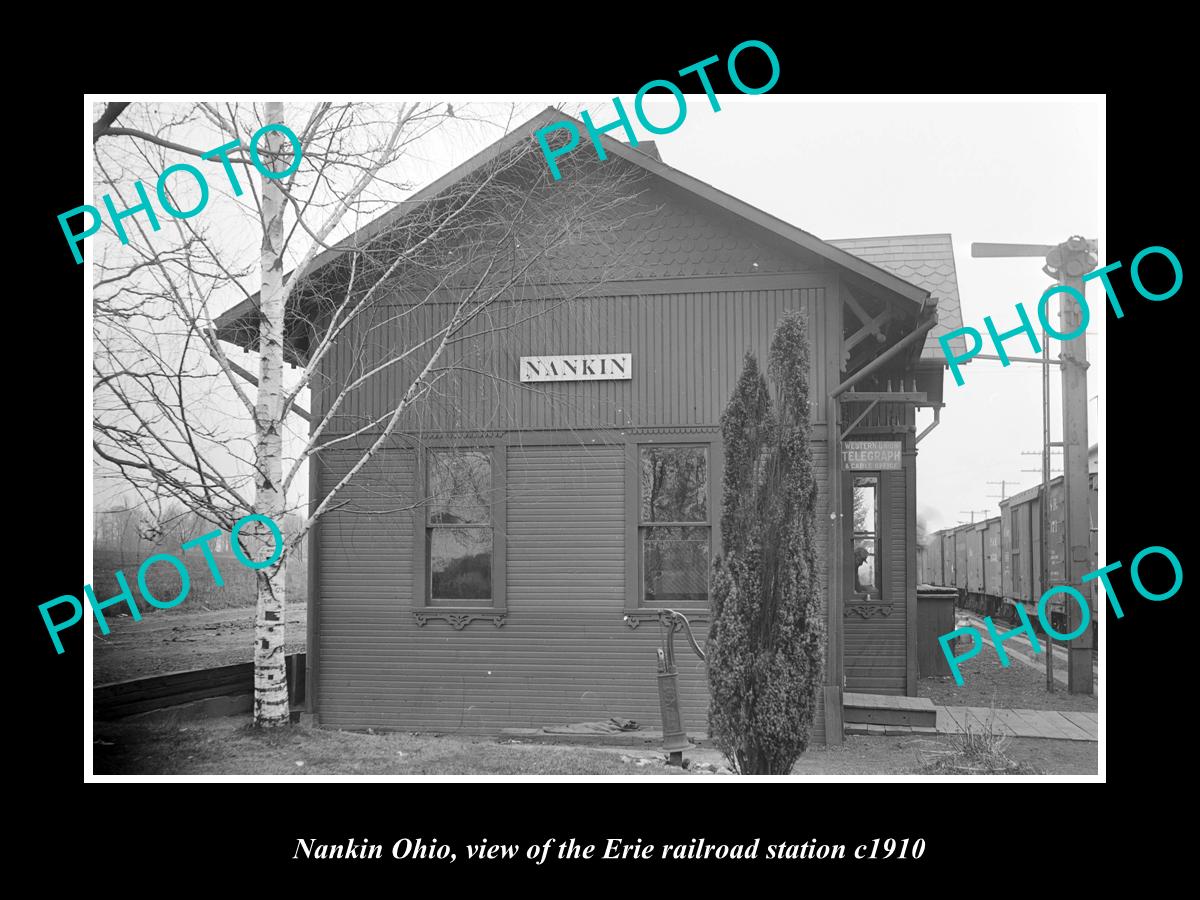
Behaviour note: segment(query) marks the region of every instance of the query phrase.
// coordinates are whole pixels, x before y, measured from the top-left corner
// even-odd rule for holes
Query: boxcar
[[[1009,541],[1001,550],[1007,555],[1011,578],[1003,592],[1006,599],[1024,602],[1031,596],[1040,597],[1041,570],[1040,547],[1040,534],[1041,528],[1039,494],[1040,486],[1026,490],[1001,502],[1001,517],[1008,520]]]
[[[985,615],[1004,617],[1014,624],[1019,621],[1014,604],[1021,603],[1036,626],[1037,603],[1047,587],[1067,584],[1065,546],[1065,509],[1063,477],[1052,479],[1048,488],[1046,540],[1042,540],[1040,484],[1000,502],[1000,515],[979,523],[941,530],[932,536],[927,555],[930,583],[959,588],[965,604]],[[1098,569],[1097,538],[1098,487],[1096,473],[1090,474],[1088,504],[1091,526],[1089,535],[1092,569]],[[1064,613],[1065,595],[1058,595],[1049,602],[1051,619],[1056,629],[1067,631]],[[1096,611],[1095,579],[1080,588]],[[1046,583],[1043,587],[1043,550],[1046,555]]]
[[[955,542],[955,529],[950,529],[942,532],[943,550],[943,577],[942,586],[956,587],[955,574],[956,563]]]
[[[984,615],[994,615],[1003,605],[1002,581],[1000,568],[1001,542],[1001,517],[995,517],[960,529],[957,541],[966,543],[966,571],[965,588],[967,605]]]
[[[954,531],[955,550],[954,554],[955,560],[953,586],[959,589],[961,594],[967,590],[968,556],[969,539],[968,535],[972,526],[962,526]]]
[[[966,572],[966,578],[965,585],[968,595],[981,595],[983,591],[983,533],[984,523],[979,523],[963,530],[962,536],[965,540]]]
[[[1040,504],[1040,484],[1002,502],[1001,507],[1010,537],[1003,541],[1002,552],[1011,571],[1011,578],[1004,581],[1004,599],[1011,607],[1010,620],[1017,621],[1014,603],[1021,602],[1032,621],[1036,619],[1038,602],[1044,591],[1053,586],[1067,584],[1065,545],[1065,509],[1063,480],[1061,476],[1051,480],[1047,493],[1047,515],[1045,541],[1042,540],[1042,524]],[[1049,600],[1049,613],[1056,629],[1065,630],[1065,596],[1060,594]],[[1043,581],[1041,552],[1045,553],[1045,585]]]
[[[925,578],[927,584],[938,586],[945,586],[943,571],[943,539],[940,532],[934,534],[927,547],[926,558],[926,568]]]
[[[1002,517],[997,516],[985,522],[984,537],[983,588],[985,595],[995,599],[994,606],[1002,604],[1003,599],[1001,565],[1001,529]]]

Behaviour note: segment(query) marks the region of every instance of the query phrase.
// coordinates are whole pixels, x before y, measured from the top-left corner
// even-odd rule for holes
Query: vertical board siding
[[[864,618],[853,615],[844,620],[846,691],[902,695],[906,694],[907,664],[907,599],[906,508],[905,469],[881,472],[881,505],[883,532],[881,552],[883,593],[881,600],[892,605],[890,615]]]
[[[1001,569],[1001,519],[997,518],[989,521],[984,533],[985,537],[985,550],[983,590],[987,594],[998,597],[1003,597]]]
[[[809,317],[812,355],[810,392],[816,398],[827,392],[826,317],[837,313],[828,309],[824,287],[687,293],[657,293],[578,299],[538,299],[498,303],[472,322],[438,360],[439,382],[407,413],[408,431],[565,429],[716,425],[739,375],[744,354],[752,350],[764,366],[774,327],[785,311],[803,309]],[[402,306],[394,299],[377,305],[351,326],[332,351],[314,403],[317,416],[323,416],[340,389],[396,356],[398,351],[442,330],[455,307],[443,302]],[[385,416],[406,392],[429,357],[431,348],[388,366],[347,392],[330,427],[333,433],[347,433]],[[632,353],[632,380],[519,383],[520,356],[582,354],[586,353]],[[814,422],[825,422],[824,403],[815,403]]]
[[[928,577],[928,584],[936,586],[944,585],[943,569],[942,562],[943,543],[941,534],[937,534],[927,547]]]
[[[1001,597],[1012,598],[1016,596],[1014,584],[1013,562],[1012,553],[1014,536],[1012,529],[1012,509],[1002,502],[1001,507]]]
[[[960,528],[955,535],[955,577],[954,586],[962,590],[967,589],[969,568],[968,563],[968,553],[971,541],[971,532],[966,528]]]
[[[967,572],[966,577],[966,588],[973,593],[981,593],[983,589],[984,551],[984,534],[983,529],[971,528],[965,531]]]
[[[827,623],[829,612],[829,557],[828,536],[830,476],[827,434],[825,428],[814,428],[811,433],[810,446],[812,450],[814,470],[818,488],[814,523],[819,589],[821,607],[820,620]],[[817,707],[813,722],[811,739],[813,743],[822,744],[826,742],[823,690],[817,689]],[[828,664],[828,643],[826,639],[826,664]]]

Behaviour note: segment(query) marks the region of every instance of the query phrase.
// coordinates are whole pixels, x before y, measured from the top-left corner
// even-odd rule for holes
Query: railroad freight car
[[[1000,568],[1001,520],[999,516],[962,528],[958,540],[966,543],[967,565],[965,580],[960,576],[957,586],[963,590],[965,605],[985,615],[996,615],[1002,606],[1002,582]]]
[[[935,534],[930,538],[925,546],[925,567],[922,571],[922,580],[925,584],[937,586],[944,586],[943,574],[943,541],[940,535]]]
[[[1065,509],[1063,480],[1060,476],[1050,481],[1047,493],[1047,523],[1043,537],[1041,485],[1035,486],[1000,502],[1000,516],[980,522],[935,532],[928,541],[927,564],[929,584],[957,588],[963,606],[1017,624],[1016,603],[1023,605],[1031,620],[1036,622],[1038,601],[1047,588],[1067,583],[1065,559]],[[1098,480],[1092,475],[1088,502],[1091,524],[1089,536],[1092,570],[1098,568],[1097,545]],[[1066,631],[1064,595],[1057,595],[1048,602],[1054,628]],[[1095,610],[1095,580],[1079,586]]]
[[[1036,626],[1038,601],[1047,588],[1067,583],[1065,530],[1067,515],[1062,475],[1052,480],[1046,498],[1046,519],[1045,540],[1042,533],[1042,486],[1038,485],[1000,501],[1000,515],[989,520],[943,529],[930,535],[926,549],[925,581],[939,587],[958,588],[961,603],[983,614],[1019,623],[1016,604],[1022,605]],[[1091,520],[1088,538],[1093,571],[1099,568],[1097,548],[1099,497],[1098,449],[1095,444],[1088,453],[1087,510]],[[1049,601],[1054,628],[1064,631],[1068,630],[1063,612],[1065,597],[1062,593]],[[1076,587],[1090,602],[1093,611],[1097,608],[1096,579]],[[1045,554],[1045,587],[1042,582],[1043,550]]]

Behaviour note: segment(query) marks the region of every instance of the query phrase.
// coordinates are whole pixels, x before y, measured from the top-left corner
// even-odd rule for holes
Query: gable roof
[[[661,161],[652,142],[640,142],[637,149],[601,133],[600,140],[607,154],[615,155],[656,176],[776,235],[834,264],[849,270],[921,308],[927,303],[929,291],[862,256],[820,239]],[[310,276],[343,254],[353,246],[358,246],[410,213],[420,204],[432,199],[491,160],[532,137],[538,129],[562,122],[570,122],[583,135],[587,133],[581,121],[553,107],[547,107],[529,120],[359,230],[353,235],[315,257],[309,269]],[[216,323],[219,334],[257,307],[256,294],[218,316]],[[581,138],[577,152],[590,152]]]
[[[950,234],[929,234],[831,240],[830,244],[845,250],[926,290],[938,301],[938,323],[927,335],[920,358],[944,360],[938,337],[963,326],[960,298]],[[961,335],[950,339],[951,348],[957,357],[966,354],[965,340]]]

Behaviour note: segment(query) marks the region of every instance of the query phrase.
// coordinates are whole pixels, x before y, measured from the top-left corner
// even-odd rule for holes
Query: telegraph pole
[[[1006,487],[1009,483],[1014,485],[1019,484],[1019,481],[1002,479],[998,481],[987,481],[986,484],[1000,485],[1001,493],[998,498],[1003,502],[1006,498]],[[989,495],[989,497],[995,498],[997,495]]]
[[[987,508],[982,510],[959,510],[960,514],[968,514],[971,516],[971,520],[970,524],[974,524],[975,520],[975,513],[978,512],[986,517],[988,512]]]

